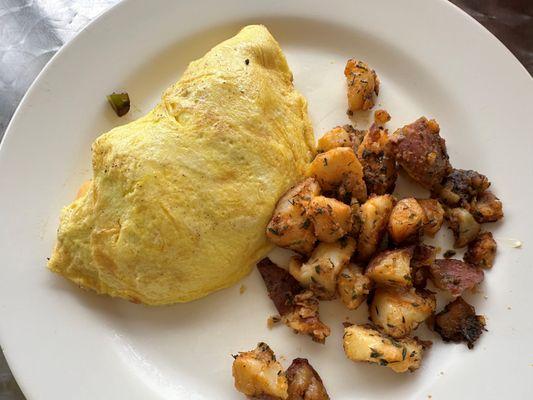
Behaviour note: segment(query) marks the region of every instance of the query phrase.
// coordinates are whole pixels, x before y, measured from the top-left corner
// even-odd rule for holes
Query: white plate
[[[296,356],[307,357],[321,374],[333,399],[399,399],[502,398],[525,399],[533,394],[533,320],[529,301],[533,279],[531,240],[533,186],[532,137],[533,81],[507,49],[478,24],[448,2],[420,0],[400,1],[294,1],[199,0],[192,2],[165,0],[151,2],[130,0],[120,4],[95,21],[59,52],[40,75],[16,112],[0,152],[0,208],[2,259],[0,286],[0,340],[16,378],[29,399],[225,399],[242,397],[234,391],[231,375],[231,353],[252,348],[260,339],[269,343],[286,365]],[[376,69],[383,83],[378,102],[393,114],[392,128],[426,114],[439,120],[454,166],[476,169],[488,175],[505,206],[506,220],[493,228],[500,245],[495,270],[488,272],[480,294],[472,298],[479,312],[487,315],[489,329],[471,352],[463,345],[435,343],[417,374],[396,375],[385,368],[346,361],[340,345],[343,317],[351,315],[334,303],[322,305],[322,314],[333,330],[326,346],[320,346],[281,327],[268,331],[265,319],[275,311],[255,270],[243,283],[248,289],[241,296],[238,285],[192,303],[154,309],[84,292],[44,268],[53,245],[60,208],[71,200],[78,187],[89,175],[91,142],[101,133],[117,125],[136,118],[152,107],[165,87],[177,80],[187,63],[249,23],[266,23],[285,50],[299,89],[307,96],[317,135],[334,125],[347,123],[342,72],[347,57],[360,56]],[[123,88],[130,93],[134,109],[123,119],[116,118],[106,103],[105,94]],[[516,238],[525,242],[522,249],[512,249],[504,238]]]

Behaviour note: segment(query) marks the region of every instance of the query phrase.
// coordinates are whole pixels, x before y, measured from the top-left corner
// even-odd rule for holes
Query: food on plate
[[[395,287],[392,286],[388,287],[378,287],[373,294],[372,299],[369,305],[369,311],[370,319],[374,325],[380,329],[380,331],[394,338],[401,338],[406,336],[416,329],[418,325],[432,315],[436,307],[436,303],[435,296],[430,292],[422,290],[417,290],[413,288]]]
[[[416,121],[401,128],[394,132],[390,140],[392,147],[392,151],[398,163],[407,173],[410,177],[424,187],[430,189],[439,184],[446,175],[451,171],[451,167],[444,139],[439,135],[440,127],[436,121],[421,117]]]
[[[339,199],[346,201],[354,198],[360,202],[367,200],[367,191],[363,176],[363,172],[362,167],[353,150],[347,147],[338,147],[317,155],[310,165],[308,174],[316,179],[323,190],[327,192],[335,192]]]
[[[485,317],[476,314],[474,307],[467,303],[462,297],[458,297],[452,302],[446,305],[443,311],[437,314],[434,321],[434,330],[442,337],[444,341],[462,342],[466,342],[469,348],[473,348],[474,343],[481,335],[485,329]]]
[[[344,72],[347,84],[348,108],[351,113],[360,110],[368,110],[374,106],[374,97],[378,95],[379,91],[379,80],[375,71],[368,66],[365,62],[351,58],[347,62]]]
[[[347,308],[352,310],[356,309],[365,301],[373,286],[373,281],[368,276],[364,274],[364,268],[357,264],[351,263],[341,270],[337,280],[337,292],[341,300]]]
[[[317,372],[310,364],[307,359],[299,358],[294,359],[288,369],[284,371],[270,347],[261,341],[253,351],[241,352],[234,356],[233,367],[232,366],[235,387],[240,392],[254,399],[271,400],[330,400],[322,380]]]
[[[372,196],[361,206],[360,211],[361,226],[358,239],[357,252],[357,256],[360,261],[366,261],[376,252],[385,233],[394,204],[395,200],[391,195],[387,194],[386,195]]]
[[[433,246],[428,245],[424,244],[419,244],[414,247],[413,255],[411,259],[411,274],[413,286],[421,289],[426,287],[427,280],[429,276],[429,269],[434,262],[437,254],[437,249]]]
[[[369,325],[352,325],[345,328],[343,339],[343,346],[345,354],[350,360],[362,362],[374,363],[391,368],[394,372],[401,373],[408,371],[414,371],[420,367],[423,353],[425,349],[429,346],[431,342],[420,341],[415,338],[394,339],[380,332]]]
[[[338,126],[329,131],[321,137],[318,141],[317,151],[320,153],[339,147],[347,147],[352,149],[354,153],[358,151],[359,146],[364,138],[366,132],[363,130],[358,130],[350,125],[346,125],[342,126]]]
[[[238,391],[248,396],[256,397],[263,396],[271,396],[275,399],[288,399],[288,382],[281,365],[276,359],[275,354],[266,343],[260,342],[254,350],[240,353],[234,357],[232,370],[235,386]]]
[[[487,177],[473,170],[453,169],[449,175],[444,178],[440,185],[434,188],[434,191],[445,204],[450,207],[461,207],[469,210],[473,200],[490,186],[490,182],[488,181]]]
[[[270,259],[266,258],[259,262],[257,266],[265,284],[269,296],[273,302],[280,316],[282,321],[296,333],[308,335],[315,341],[320,343],[324,343],[326,338],[330,333],[330,329],[320,321],[318,308],[319,304],[318,300],[313,292],[308,290],[304,290],[295,278],[285,270],[277,266]]]
[[[309,178],[291,188],[278,202],[266,230],[266,237],[273,243],[281,247],[287,248],[303,254],[309,253],[317,240],[313,223],[307,214],[307,210],[310,202],[314,196],[319,196],[321,189],[314,178]]]
[[[434,199],[417,199],[418,203],[422,208],[424,212],[422,231],[425,234],[432,237],[439,231],[443,223],[444,219],[445,211],[443,207],[438,200]]]
[[[307,213],[313,223],[315,235],[319,241],[330,243],[334,242],[347,234],[352,229],[352,210],[350,206],[342,202],[335,199],[322,196],[315,196],[309,203]]]
[[[452,231],[455,239],[454,244],[454,248],[459,248],[464,247],[477,237],[481,229],[480,225],[469,211],[463,208],[454,208],[446,210],[445,217],[449,227]]]
[[[388,226],[388,230],[390,237],[394,243],[398,244],[406,242],[414,242],[418,241],[421,229],[422,228],[427,217],[424,210],[415,198],[404,198],[397,202],[390,215]]]
[[[355,251],[356,243],[354,239],[350,237],[346,237],[334,243],[319,243],[309,258],[305,263],[300,257],[294,257],[290,260],[289,267],[289,273],[303,286],[312,290],[320,299],[330,299],[335,297],[337,278],[342,268],[348,264],[352,255]]]
[[[235,283],[249,272],[253,264],[263,257],[273,244],[265,237],[265,229],[277,202],[286,190],[302,180],[315,151],[314,139],[306,108],[306,101],[293,87],[292,74],[278,44],[264,26],[247,26],[234,37],[216,46],[202,58],[191,63],[179,81],[164,92],[160,103],[144,117],[103,134],[92,144],[93,178],[86,194],[63,209],[55,248],[48,267],[83,287],[102,293],[152,305],[160,305],[193,300]]]
[[[414,246],[391,250],[387,250],[377,254],[368,263],[365,274],[377,284],[384,285],[392,285],[409,287],[412,286],[412,279],[411,260],[413,256]]]
[[[320,376],[314,368],[309,363],[307,359],[299,358],[295,358],[285,373],[288,381],[288,400],[329,400],[330,398]]]
[[[130,109],[130,101],[128,93],[114,93],[107,96],[107,100],[117,115],[120,117],[128,113]]]
[[[496,254],[497,246],[496,241],[495,241],[491,232],[481,232],[474,240],[469,243],[467,251],[464,256],[464,261],[472,265],[486,269],[492,268]]]
[[[375,114],[375,121],[370,128],[357,150],[357,155],[363,167],[364,177],[368,193],[380,195],[390,193],[394,190],[398,174],[395,160],[391,150],[388,131],[381,125],[390,120],[390,116],[385,110],[378,110]]]
[[[482,223],[495,222],[501,219],[504,215],[501,201],[490,191],[488,190],[480,194],[476,199],[472,207],[472,213],[477,222]]]
[[[417,328],[425,321],[446,341],[465,341],[470,348],[484,330],[485,320],[459,296],[484,281],[484,269],[490,269],[494,262],[496,243],[490,232],[482,230],[481,224],[503,218],[502,203],[488,190],[490,183],[487,177],[476,171],[452,167],[438,122],[422,117],[390,134],[385,127],[392,117],[385,109],[374,112],[374,121],[368,130],[359,130],[350,125],[336,126],[318,139],[318,155],[310,162],[305,179],[296,184],[281,197],[267,227],[267,237],[275,244],[299,253],[291,257],[286,268],[280,268],[267,259],[257,264],[270,296],[283,322],[298,333],[310,335],[315,342],[324,343],[331,330],[319,318],[319,301],[339,299],[349,310],[357,310],[366,300],[370,324],[352,324],[344,321],[343,348],[348,359],[387,366],[399,374],[420,368],[424,351],[432,344],[415,336]],[[361,61],[349,60],[345,72],[348,79],[348,95],[351,113],[373,107],[378,83],[376,73]],[[327,394],[316,371],[303,359],[296,359],[285,374],[288,382],[288,399],[328,399]],[[456,247],[468,247],[463,261],[453,258],[455,251],[444,251],[444,259],[436,259],[439,248],[424,243],[425,236],[434,237],[445,223],[453,231]],[[430,192],[431,198],[393,195],[399,171],[400,166],[413,180]],[[436,315],[437,295],[426,287],[429,279],[439,291],[445,291],[455,299]]]
[[[438,259],[429,267],[429,276],[434,285],[438,288],[447,292],[456,297],[460,296],[465,290],[471,289],[483,281],[484,277],[483,270],[477,267],[462,261],[454,259]]]

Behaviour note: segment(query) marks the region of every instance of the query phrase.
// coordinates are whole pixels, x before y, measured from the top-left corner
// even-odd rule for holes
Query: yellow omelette
[[[272,248],[265,236],[265,229],[277,201],[284,192],[303,177],[315,151],[314,138],[308,118],[306,100],[293,87],[292,76],[281,48],[265,26],[246,26],[235,36],[214,47],[202,58],[191,63],[179,81],[165,91],[159,104],[145,116],[131,123],[115,128],[96,139],[92,147],[93,179],[81,196],[62,210],[56,245],[48,267],[82,287],[101,293],[151,305],[160,305],[193,300],[235,283],[248,273],[254,264]]]

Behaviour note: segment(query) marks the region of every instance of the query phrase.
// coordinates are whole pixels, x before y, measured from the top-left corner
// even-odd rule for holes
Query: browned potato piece
[[[322,196],[315,196],[309,203],[307,213],[313,223],[315,234],[319,241],[331,243],[346,235],[351,229],[352,222],[351,207],[335,199],[329,198]]]
[[[434,194],[438,195],[443,201],[447,205],[451,207],[461,207],[469,209],[471,203],[476,197],[490,186],[490,182],[488,181],[487,177],[473,170],[452,169],[454,170],[447,176],[445,178],[440,185],[434,188]]]
[[[443,223],[444,219],[445,211],[439,201],[435,199],[418,199],[418,202],[424,211],[423,227],[422,228],[423,233],[429,236],[433,237],[440,229]]]
[[[414,252],[411,261],[411,266],[413,282],[413,286],[417,288],[422,289],[426,287],[428,276],[429,278],[430,271],[429,269],[435,261],[437,251],[435,247],[428,245],[420,244],[415,247]]]
[[[360,208],[360,214],[362,223],[358,241],[358,259],[362,261],[366,261],[376,252],[386,230],[390,215],[394,205],[394,199],[391,195],[387,194],[386,195],[374,196],[368,199]]]
[[[474,203],[472,207],[472,213],[477,222],[482,223],[499,221],[504,216],[501,202],[492,192],[487,190],[479,195]]]
[[[339,147],[317,155],[310,165],[308,174],[316,179],[323,190],[328,191],[336,191],[340,199],[349,200],[345,202],[350,203],[351,198],[354,198],[361,202],[365,201],[367,196],[366,187],[363,177],[363,171],[360,163],[352,149],[345,147]]]
[[[454,247],[456,248],[460,248],[465,246],[477,237],[481,228],[470,212],[463,208],[455,208],[447,210],[446,217],[449,226],[453,233],[455,238]]]
[[[288,382],[286,377],[279,362],[277,362],[274,353],[267,344],[260,342],[255,349],[247,352],[240,352],[235,358],[232,369],[236,389],[240,392],[248,396],[258,397],[263,396],[272,396],[273,399],[288,399]]]
[[[322,299],[330,299],[335,297],[337,277],[343,267],[349,263],[350,259],[356,248],[356,243],[354,239],[350,237],[345,237],[334,243],[320,243],[315,249],[307,262],[303,263],[301,259],[297,257],[293,257],[290,261],[289,266],[289,273],[303,286],[312,290]]]
[[[391,120],[391,116],[390,115],[386,110],[380,109],[375,111],[374,116],[374,121],[377,125],[382,126]]]
[[[347,81],[348,91],[347,91],[349,111],[353,112],[359,110],[368,110],[374,106],[374,95],[378,96],[379,90],[379,81],[377,75],[374,70],[369,67],[366,63],[353,59],[348,59],[344,72]]]
[[[293,329],[295,333],[309,335],[313,341],[324,344],[326,339],[330,334],[330,328],[321,321],[319,315],[319,302],[314,293],[310,289],[296,295],[293,299],[292,310],[288,313],[282,316],[282,321],[289,327]]]
[[[464,256],[464,261],[470,264],[486,269],[492,268],[496,253],[497,246],[495,241],[491,232],[482,232],[473,241],[469,243],[467,251]]]
[[[400,338],[408,335],[414,330],[435,311],[436,303],[435,296],[429,292],[425,291],[417,291],[413,288],[385,287],[378,287],[374,293],[369,309],[370,319],[381,331],[390,336],[396,338]]]
[[[364,273],[363,267],[356,264],[351,263],[340,272],[337,281],[337,292],[342,301],[346,306],[349,309],[353,310],[358,308],[366,299],[373,285],[372,281]]]
[[[350,125],[341,126],[337,126],[322,136],[318,141],[318,153],[325,152],[334,148],[341,147],[346,147],[350,148],[355,152],[356,152],[366,132],[363,130],[358,130]]]
[[[309,363],[307,359],[295,358],[285,374],[288,381],[288,394],[290,400],[329,400],[330,398],[319,375]]]
[[[266,234],[267,238],[273,243],[281,247],[288,248],[303,254],[307,254],[313,249],[316,239],[312,223],[305,213],[311,199],[320,194],[320,187],[314,178],[308,178],[288,191],[278,202],[273,214],[272,218],[267,227]]]
[[[388,230],[390,237],[394,243],[398,244],[410,241],[415,241],[419,238],[420,230],[424,222],[425,216],[424,210],[416,199],[412,198],[406,198],[399,201],[392,210],[388,224]]]
[[[430,189],[434,186],[439,184],[442,180],[451,170],[445,142],[439,134],[440,129],[438,123],[434,120],[428,120],[423,116],[416,121],[397,130],[392,136],[390,140],[393,152],[397,161],[409,175],[413,179],[426,188]]]
[[[442,337],[444,341],[461,342],[466,342],[468,348],[473,348],[474,343],[481,335],[485,329],[485,317],[476,314],[474,307],[469,304],[460,297],[459,297],[445,306],[444,310],[436,315],[434,323],[434,329]]]
[[[380,285],[393,285],[409,287],[412,286],[412,280],[410,263],[413,255],[414,247],[410,247],[384,251],[378,254],[372,258],[367,266],[365,274],[377,284]]]
[[[343,347],[346,355],[350,360],[362,362],[374,363],[391,368],[395,372],[400,373],[408,371],[413,371],[419,368],[424,350],[431,342],[423,342],[413,338],[394,339],[386,336],[368,325],[353,325],[345,328],[343,339]]]
[[[396,162],[391,152],[388,133],[376,123],[374,123],[364,138],[357,151],[357,155],[363,167],[365,181],[368,193],[382,195],[382,194],[391,193],[394,189],[398,174],[397,173]]]

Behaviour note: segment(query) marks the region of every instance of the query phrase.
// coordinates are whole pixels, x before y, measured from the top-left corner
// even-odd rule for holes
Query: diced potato
[[[491,222],[495,222],[499,220],[504,216],[502,203],[491,191],[487,190],[479,195],[475,201],[472,207],[472,213],[477,222],[482,223]]]
[[[378,285],[393,285],[409,287],[412,286],[412,281],[411,268],[410,264],[414,249],[413,247],[404,248],[384,251],[378,254],[370,260],[366,270],[366,275]]]
[[[424,211],[416,199],[412,198],[406,198],[399,201],[392,210],[388,225],[388,229],[390,236],[394,243],[398,244],[410,241],[416,241],[419,237],[420,229],[424,223],[425,215]]]
[[[496,242],[490,232],[483,232],[478,235],[478,237],[469,243],[467,251],[464,256],[464,261],[478,267],[486,269],[492,268],[496,254],[497,246]]]
[[[435,311],[436,303],[435,297],[431,293],[424,291],[417,291],[413,288],[408,289],[396,287],[380,287],[376,289],[369,307],[370,319],[381,331],[390,336],[396,338],[400,338],[406,336],[416,329],[420,323],[424,321]]]
[[[351,199],[354,198],[361,202],[365,201],[367,197],[366,185],[363,178],[363,169],[353,150],[346,147],[338,147],[317,155],[309,166],[308,175],[315,178],[318,182],[321,188],[326,191],[335,191],[342,200],[349,204]]]
[[[397,169],[396,162],[392,153],[387,130],[383,129],[377,121],[369,129],[357,151],[357,155],[363,167],[364,177],[368,193],[380,195],[393,192],[398,174]]]
[[[394,205],[394,199],[391,195],[387,194],[386,195],[374,196],[368,199],[360,208],[360,214],[362,223],[358,241],[358,259],[362,261],[366,261],[376,252],[386,230],[390,215]]]
[[[358,308],[366,299],[374,283],[365,275],[361,266],[352,263],[340,271],[337,281],[337,291],[339,296],[348,309],[354,310]]]
[[[481,230],[481,226],[476,221],[470,212],[463,208],[455,208],[447,210],[446,217],[449,227],[452,231],[455,237],[454,248],[460,248],[465,246],[476,238]]]
[[[276,399],[288,399],[288,383],[280,363],[276,361],[276,357],[268,345],[260,342],[254,350],[247,352],[241,352],[235,357],[232,370],[236,389],[240,392],[248,396],[272,396]]]
[[[335,199],[329,198],[322,196],[316,196],[310,201],[307,213],[314,225],[315,234],[319,241],[331,243],[346,235],[351,230],[352,220],[351,210],[350,206],[343,203]]]
[[[415,339],[407,338],[396,340],[387,336],[368,326],[364,325],[361,326],[353,325],[345,328],[343,339],[343,345],[345,353],[349,359],[356,361],[374,363],[388,367],[398,373],[409,371],[413,371],[419,368],[424,350],[424,344]]]
[[[429,236],[433,237],[440,229],[443,223],[445,213],[444,209],[438,200],[434,199],[418,199],[418,202],[424,211],[423,227],[422,228],[423,233]]]
[[[318,153],[325,152],[334,148],[341,147],[346,147],[350,148],[355,152],[357,151],[358,147],[363,139],[365,132],[366,131],[354,129],[351,125],[346,125],[342,126],[337,126],[322,136],[318,141]]]
[[[350,237],[346,237],[334,243],[321,243],[316,247],[308,261],[302,264],[302,260],[296,257],[292,258],[289,264],[289,273],[304,286],[311,289],[322,299],[329,299],[335,297],[337,277],[342,268],[347,265],[356,247],[356,243],[354,239]]]
[[[312,223],[306,214],[307,207],[312,198],[320,194],[320,187],[314,178],[309,178],[292,188],[279,200],[266,230],[266,237],[273,243],[281,247],[287,248],[303,254],[307,254],[313,249],[316,239]]]
[[[378,96],[379,90],[379,81],[376,72],[365,63],[362,61],[354,59],[348,59],[344,72],[347,82],[348,89],[347,93],[349,109],[352,112],[359,110],[368,110],[374,106],[374,95]]]
[[[305,290],[305,291],[296,295],[292,301],[292,310],[288,313],[282,316],[282,321],[296,333],[300,334],[309,335],[313,341],[324,344],[326,339],[330,334],[330,328],[320,320],[319,311],[319,302],[314,293],[310,290]]]

